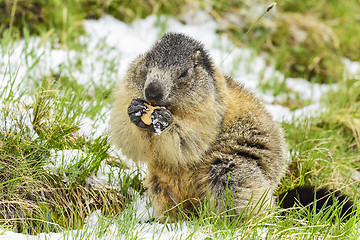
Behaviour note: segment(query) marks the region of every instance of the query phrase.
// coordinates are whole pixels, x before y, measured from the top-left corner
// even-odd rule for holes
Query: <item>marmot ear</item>
[[[193,55],[192,58],[194,65],[194,66],[198,65],[199,59],[200,61],[200,55],[201,51],[200,50],[196,50]]]

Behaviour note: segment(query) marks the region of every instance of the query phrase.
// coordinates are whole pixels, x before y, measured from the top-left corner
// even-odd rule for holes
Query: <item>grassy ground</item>
[[[124,234],[137,226],[138,222],[125,206],[133,201],[133,190],[142,192],[141,179],[138,172],[130,173],[122,161],[109,155],[110,145],[106,134],[90,136],[80,131],[84,119],[89,119],[94,125],[104,119],[112,101],[111,95],[116,79],[109,77],[111,73],[116,71],[117,64],[116,59],[99,58],[109,76],[105,74],[101,76],[103,84],[95,83],[88,85],[81,84],[69,74],[82,68],[87,48],[79,39],[84,32],[80,22],[86,18],[97,18],[106,13],[114,16],[126,22],[152,14],[170,14],[186,11],[186,7],[205,8],[218,21],[222,28],[237,44],[250,46],[260,52],[268,52],[268,58],[285,76],[304,77],[313,82],[337,82],[337,88],[322,96],[321,105],[326,107],[326,111],[313,118],[283,123],[292,163],[279,192],[304,184],[340,189],[356,199],[359,195],[359,181],[356,177],[360,168],[360,85],[356,79],[343,80],[341,58],[346,57],[357,61],[360,42],[359,29],[358,1],[320,1],[308,0],[303,2],[285,1],[278,2],[278,11],[256,25],[242,43],[238,41],[255,20],[241,9],[251,9],[256,4],[245,1],[140,1],[46,1],[0,0],[1,50],[4,54],[20,39],[25,39],[23,51],[29,58],[29,72],[36,67],[41,57],[27,40],[32,36],[40,36],[40,46],[49,42],[53,49],[66,49],[77,52],[68,64],[46,76],[24,75],[22,81],[34,83],[24,90],[18,90],[18,72],[14,71],[10,83],[0,90],[0,121],[4,123],[0,130],[0,220],[4,227],[19,232],[32,234],[81,228],[84,224],[84,218],[97,209],[110,218],[101,222],[94,234],[101,237],[112,222],[118,226],[117,234]],[[344,224],[330,210],[321,216],[309,212],[307,218],[300,217],[298,212],[291,212],[286,219],[279,219],[279,210],[275,209],[267,215],[245,220],[235,224],[229,224],[226,218],[202,213],[191,228],[195,236],[199,232],[210,238],[238,238],[257,239],[267,232],[268,239],[302,238],[311,239],[345,238],[356,239],[353,230],[359,220],[359,213]],[[310,103],[297,96],[283,84],[273,81],[263,82],[260,86],[263,92],[271,91],[284,97],[281,104],[295,110]],[[86,181],[104,167],[104,163],[114,169],[112,173],[120,184],[116,189],[95,187]],[[54,153],[67,150],[83,152],[80,157],[54,171],[46,170],[55,157]],[[85,231],[76,237],[80,239],[94,233]],[[304,31],[309,36],[305,40],[297,39]],[[327,39],[319,38],[318,33],[327,35]],[[29,96],[30,100],[25,102],[23,96]],[[290,26],[296,26],[296,34]],[[138,235],[134,235],[128,238],[136,239]],[[235,15],[236,23],[230,19]]]

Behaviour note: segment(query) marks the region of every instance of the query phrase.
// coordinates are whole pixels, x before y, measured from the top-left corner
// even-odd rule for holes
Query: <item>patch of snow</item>
[[[38,134],[34,130],[32,122],[33,113],[33,109],[25,107],[27,104],[30,105],[34,103],[30,97],[23,97],[22,103],[11,102],[11,103],[7,102],[5,103],[0,97],[0,131],[7,132],[16,131],[14,132],[20,131],[19,126],[20,125],[27,130],[22,134],[26,134],[29,139],[34,139],[38,138]]]
[[[88,117],[84,117],[80,119],[80,129],[78,130],[79,134],[86,136],[92,139],[95,139],[101,136],[106,134],[108,131],[108,121],[109,117],[107,115],[106,118],[104,121],[99,120],[92,120],[92,119]]]
[[[319,104],[321,103],[316,103],[297,109],[293,111],[281,105],[275,104],[266,104],[266,108],[272,115],[274,120],[280,122],[293,122],[295,118],[296,119],[304,119],[317,116],[322,113],[325,112],[326,109]]]
[[[351,60],[347,58],[343,58],[342,61],[344,65],[344,79],[348,79],[352,78],[356,79],[360,79],[360,61],[351,61]]]
[[[145,194],[145,196],[139,196],[135,197],[135,200],[133,204],[135,216],[139,221],[145,222],[153,219],[155,216],[154,210],[151,204],[150,198]]]
[[[48,163],[45,164],[43,168],[48,171],[55,172],[53,173],[58,173],[62,170],[71,168],[79,159],[88,158],[89,158],[88,154],[82,151],[77,149],[73,149],[56,151],[52,148],[50,151],[50,156],[48,160]]]
[[[290,78],[290,77],[286,79],[286,86],[296,92],[299,93],[302,100],[306,100],[310,99],[314,102],[319,102],[321,98],[322,95],[330,90],[336,90],[339,86],[335,84],[330,85],[326,84],[311,83],[308,81],[304,79],[298,78]]]

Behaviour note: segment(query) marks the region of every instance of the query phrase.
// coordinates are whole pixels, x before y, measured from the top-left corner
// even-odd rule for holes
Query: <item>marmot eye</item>
[[[188,70],[184,70],[186,71],[182,72],[180,76],[179,77],[179,78],[183,78],[187,76]]]

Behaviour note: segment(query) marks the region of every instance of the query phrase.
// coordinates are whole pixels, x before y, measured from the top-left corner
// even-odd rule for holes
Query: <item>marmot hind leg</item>
[[[155,214],[160,221],[171,221],[177,219],[182,215],[187,217],[196,216],[197,212],[201,209],[200,199],[196,193],[196,187],[190,179],[192,179],[192,171],[184,172],[180,172],[176,174],[168,174],[165,169],[154,169],[150,167],[149,172],[145,184],[148,193],[152,200],[152,202],[155,212]]]
[[[257,214],[273,205],[273,190],[270,184],[259,168],[252,166],[249,162],[238,159],[217,159],[210,164],[209,179],[209,195],[212,206],[217,214],[226,213],[232,215],[244,217]]]

